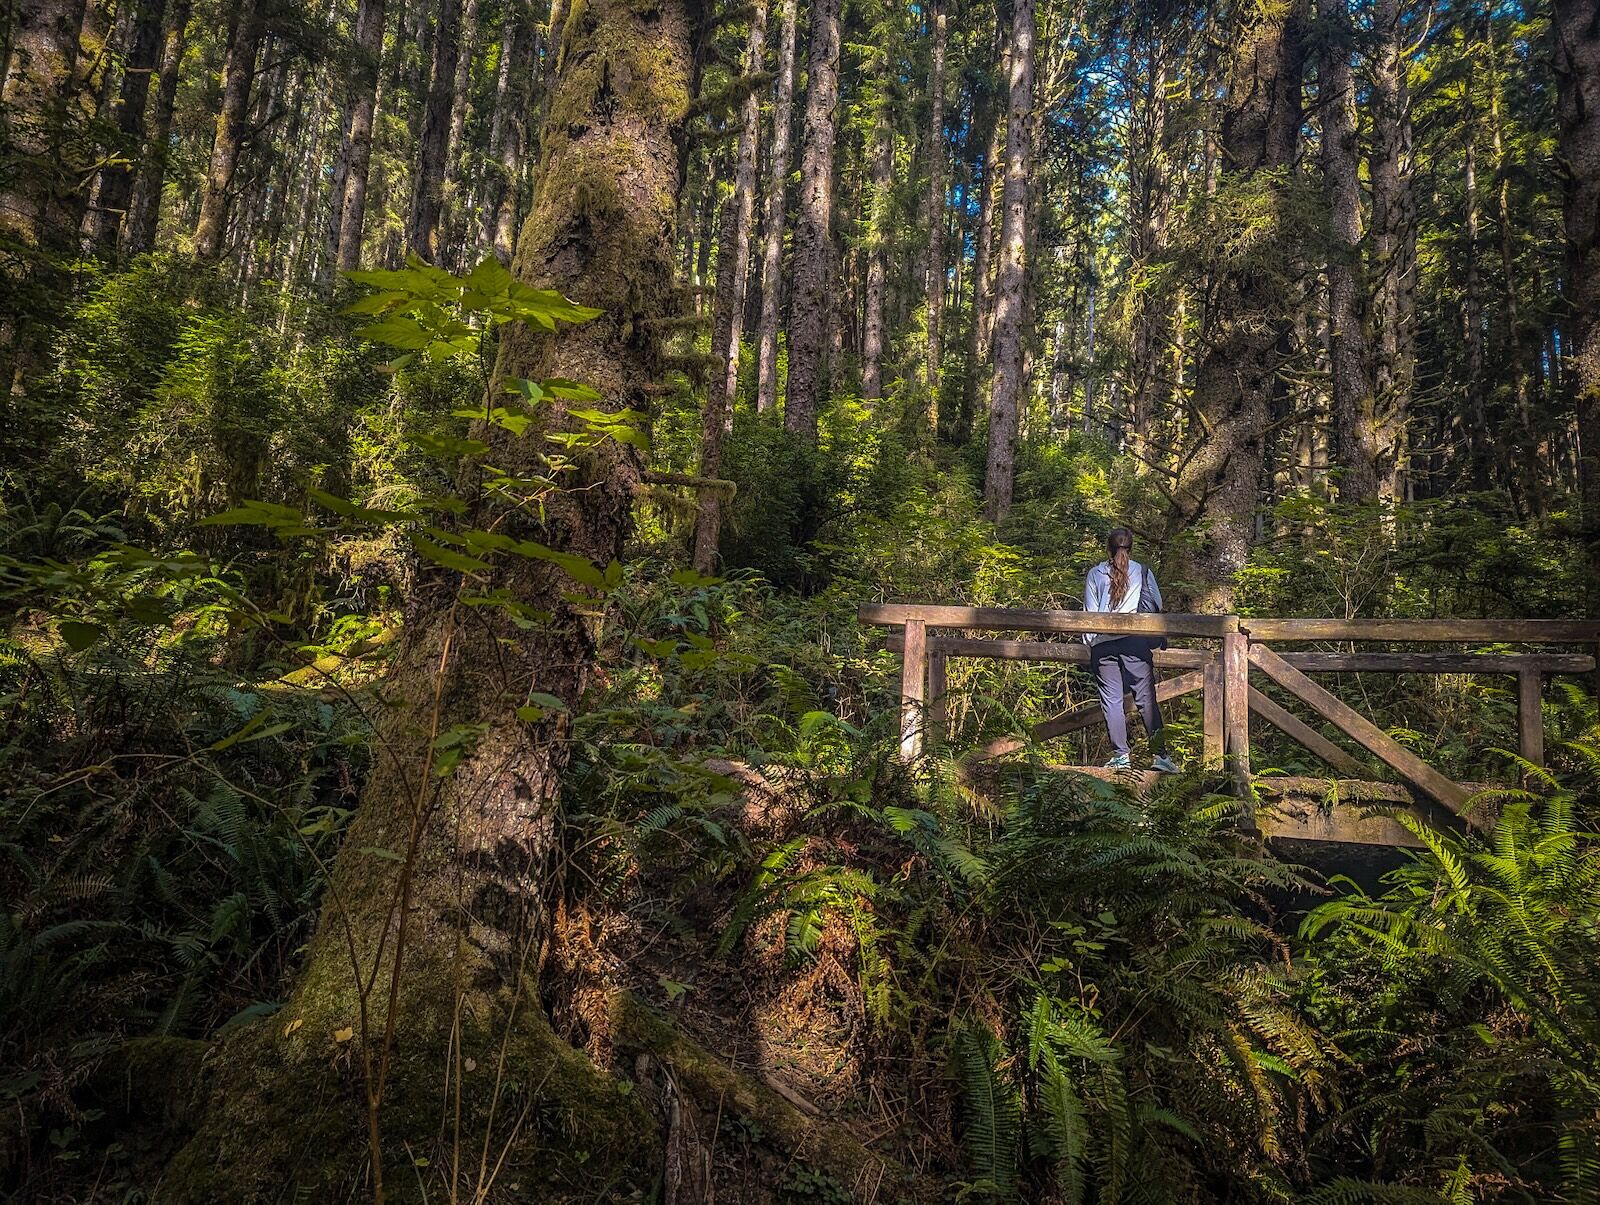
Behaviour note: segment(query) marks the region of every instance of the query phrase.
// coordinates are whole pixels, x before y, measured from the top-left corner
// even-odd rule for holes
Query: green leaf
[[[376,293],[359,299],[343,309],[343,313],[356,316],[382,314],[408,300],[409,293],[389,291]]]
[[[723,579],[716,577],[706,576],[693,569],[680,569],[672,574],[670,579],[672,583],[682,588],[689,589],[719,585]]]
[[[309,497],[323,507],[343,517],[376,522],[395,522],[408,520],[414,517],[405,512],[389,510],[367,508],[338,496],[319,489],[312,488],[307,491]]]
[[[435,333],[426,329],[413,318],[402,315],[392,315],[384,320],[361,327],[356,333],[358,337],[406,351],[417,351],[428,347],[437,339]]]
[[[545,389],[537,382],[519,378],[508,378],[505,383],[506,392],[520,397],[531,406],[540,402],[546,396]]]
[[[519,437],[523,435],[534,420],[531,416],[512,411],[502,407],[495,407],[487,413],[480,409],[458,409],[451,412],[453,416],[480,421],[487,421],[506,430]]]
[[[73,652],[83,652],[97,643],[106,635],[105,629],[95,624],[72,620],[63,620],[57,627],[62,639]]]
[[[281,733],[293,727],[292,722],[282,722],[272,725],[267,725],[272,713],[268,709],[262,708],[235,732],[219,740],[208,747],[208,751],[219,752],[234,746],[270,737]]]
[[[543,391],[564,401],[577,402],[598,402],[603,400],[602,395],[591,387],[581,382],[566,378],[555,377],[546,379],[542,383]]]
[[[503,293],[512,282],[512,275],[508,269],[501,264],[497,257],[491,254],[485,257],[464,279],[465,288],[490,296]]]
[[[488,570],[490,566],[484,561],[447,549],[420,535],[411,535],[411,542],[418,555],[434,563],[446,568],[466,573]]]
[[[256,525],[272,527],[302,527],[305,523],[304,513],[295,508],[273,503],[252,500],[235,507],[201,519],[196,526],[239,525]]]
[[[488,450],[488,445],[480,440],[427,433],[418,433],[408,441],[413,448],[436,459],[452,460],[480,456]]]

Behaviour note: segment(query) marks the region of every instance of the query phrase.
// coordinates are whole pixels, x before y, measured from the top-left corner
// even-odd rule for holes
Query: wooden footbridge
[[[902,656],[901,753],[908,760],[920,755],[924,740],[942,741],[946,734],[946,666],[952,656],[1087,665],[1090,650],[1079,641],[1083,633],[1160,636],[1206,642],[1154,653],[1162,703],[1199,691],[1203,701],[1203,762],[1206,769],[1227,774],[1241,798],[1241,825],[1270,837],[1414,846],[1414,837],[1380,808],[1407,807],[1437,822],[1485,826],[1489,814],[1473,800],[1482,785],[1454,782],[1313,679],[1313,675],[1341,673],[1512,675],[1517,681],[1519,753],[1533,765],[1544,765],[1543,684],[1548,675],[1595,673],[1600,657],[1600,622],[1520,619],[1289,619],[1187,614],[1118,614],[886,603],[861,605],[858,616],[864,623],[901,629],[886,644]],[[1250,712],[1291,737],[1331,769],[1329,778],[1251,777]],[[1392,770],[1399,783],[1371,782],[1355,757],[1252,684],[1252,670],[1302,703]],[[1515,652],[1283,650],[1273,646],[1330,644],[1487,645],[1521,647]],[[1044,741],[1100,724],[1099,704],[1093,700],[1033,727],[1031,740]],[[971,751],[968,763],[986,761],[1023,748],[1028,740],[1008,736]],[[1535,646],[1580,646],[1581,652],[1536,651]],[[1083,773],[1105,775],[1100,767],[1073,767]],[[1139,781],[1139,771],[1123,771],[1117,776]]]

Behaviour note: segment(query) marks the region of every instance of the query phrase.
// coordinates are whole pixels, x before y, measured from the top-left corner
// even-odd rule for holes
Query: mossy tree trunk
[[[194,234],[194,254],[203,261],[213,261],[222,256],[234,192],[233,181],[248,133],[249,114],[258,53],[267,26],[263,0],[242,0],[235,32],[223,68],[223,89],[207,176],[202,189],[200,210]]]
[[[1019,418],[1026,388],[1024,356],[1024,283],[1029,255],[1028,180],[1034,110],[1034,49],[1036,34],[1034,0],[1013,0],[1008,76],[1009,92],[1001,205],[1000,255],[995,297],[993,347],[994,367],[989,414],[989,434],[985,480],[985,516],[996,523],[1007,517],[1012,503]]]
[[[823,365],[833,301],[831,294],[835,253],[831,228],[840,46],[840,0],[813,0],[812,6],[799,209],[794,238],[787,388],[785,394],[785,428],[813,445],[818,437],[818,414],[823,386]]]
[[[1316,0],[1320,27],[1319,98],[1322,120],[1321,161],[1330,228],[1326,270],[1334,426],[1342,475],[1339,481],[1340,500],[1369,505],[1378,499],[1380,478],[1388,451],[1375,405],[1367,341],[1365,308],[1367,289],[1361,256],[1363,240],[1355,84],[1350,59],[1355,34],[1346,0]]]
[[[11,7],[8,36],[0,40],[10,53],[0,65],[0,372],[0,386],[8,394],[19,392],[21,383],[33,370],[37,346],[67,291],[66,263],[74,251],[76,209],[72,200],[76,188],[80,139],[70,119],[79,76],[79,32],[86,8],[82,0],[26,0]]]
[[[1206,349],[1198,365],[1191,399],[1197,435],[1181,462],[1172,535],[1189,537],[1183,572],[1187,607],[1205,612],[1231,610],[1235,577],[1247,564],[1263,487],[1272,390],[1285,351],[1286,335],[1293,308],[1291,255],[1304,230],[1296,230],[1289,172],[1300,142],[1303,56],[1300,13],[1294,0],[1272,0],[1249,12],[1233,40],[1221,134],[1221,179],[1208,208],[1215,250],[1202,341]]]
[[[773,132],[769,158],[768,186],[764,206],[764,234],[762,255],[761,312],[758,341],[757,410],[765,412],[775,409],[777,392],[778,337],[781,313],[783,235],[785,231],[797,35],[796,0],[780,0],[781,30],[777,64],[778,77],[773,109]]]
[[[1600,614],[1600,574],[1600,19],[1591,0],[1557,0],[1554,9],[1554,34],[1558,80],[1559,149],[1564,171],[1564,212],[1567,276],[1566,296],[1571,310],[1564,341],[1575,397],[1581,458],[1579,476],[1583,522],[1591,567],[1590,612]]]
[[[501,609],[459,606],[452,582],[436,580],[418,590],[408,636],[387,689],[376,770],[335,864],[320,923],[289,1001],[270,1022],[231,1036],[218,1049],[204,1124],[169,1172],[164,1196],[182,1202],[281,1197],[286,1182],[320,1200],[373,1180],[368,1166],[368,1084],[384,1081],[376,1119],[386,1195],[447,1198],[452,1177],[469,1193],[506,1150],[501,1177],[529,1199],[558,1199],[567,1190],[595,1199],[649,1185],[656,1146],[653,1123],[638,1102],[550,1034],[537,992],[537,966],[558,843],[557,785],[568,756],[564,715],[529,724],[514,714],[536,691],[576,704],[595,658],[589,616],[594,606],[553,566],[533,561],[500,571],[475,594],[497,588],[550,618],[523,631]],[[583,379],[611,406],[645,409],[659,368],[658,324],[673,304],[674,221],[690,72],[689,14],[681,0],[587,0],[572,12],[544,136],[539,186],[512,268],[518,279],[604,310],[594,322],[553,335],[507,327],[497,371],[501,377]],[[633,447],[609,441],[580,455],[576,472],[539,515],[480,501],[475,524],[607,563],[621,554],[642,465]],[[539,472],[540,430],[515,439],[497,428],[477,433],[492,445],[486,461],[514,474]],[[447,778],[431,771],[430,745],[452,732],[470,749]],[[544,412],[547,426],[569,422],[557,404]],[[357,975],[374,988],[361,1000]]]

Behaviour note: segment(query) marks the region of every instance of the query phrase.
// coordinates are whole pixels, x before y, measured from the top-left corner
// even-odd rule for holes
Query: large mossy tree
[[[565,715],[556,705],[529,711],[534,694],[575,704],[593,667],[592,606],[564,573],[546,561],[521,561],[466,593],[501,594],[510,607],[465,606],[450,573],[417,592],[403,648],[385,690],[378,765],[334,866],[318,928],[288,1002],[270,1021],[230,1033],[207,1057],[200,1125],[169,1171],[161,1197],[175,1201],[278,1199],[286,1185],[322,1198],[382,1178],[378,1197],[410,1197],[438,1174],[472,1187],[498,1172],[548,1200],[556,1182],[613,1188],[653,1174],[654,1122],[640,1104],[552,1033],[537,992],[545,906],[558,889],[558,783],[567,758]],[[503,380],[569,378],[592,386],[612,409],[646,409],[660,365],[659,333],[673,306],[674,219],[692,74],[690,5],[681,0],[587,0],[569,14],[545,129],[538,189],[512,269],[519,280],[603,311],[592,323],[554,333],[507,326],[490,396],[503,395]],[[643,465],[634,446],[609,439],[576,453],[571,471],[537,508],[509,504],[506,491],[481,490],[482,470],[462,472],[476,527],[607,565],[620,555]],[[511,478],[546,473],[539,427],[517,436],[483,423],[484,461]],[[574,425],[560,401],[543,402],[544,433]],[[440,773],[444,747],[460,751],[448,774]],[[583,1152],[606,1155],[567,1176]]]

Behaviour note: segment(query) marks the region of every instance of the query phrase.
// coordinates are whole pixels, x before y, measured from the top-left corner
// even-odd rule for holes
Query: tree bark
[[[1402,483],[1407,418],[1414,375],[1414,325],[1416,221],[1412,182],[1413,161],[1408,76],[1401,19],[1401,0],[1378,0],[1373,22],[1377,41],[1372,77],[1374,148],[1369,160],[1372,200],[1372,227],[1369,276],[1374,285],[1374,327],[1377,340],[1374,357],[1375,426],[1381,450],[1377,485],[1381,501],[1392,504],[1403,499]]]
[[[1226,612],[1232,608],[1235,576],[1246,566],[1261,492],[1273,380],[1282,354],[1280,344],[1293,304],[1285,283],[1291,276],[1291,245],[1299,238],[1284,204],[1288,169],[1295,157],[1301,120],[1302,52],[1298,17],[1285,5],[1254,10],[1234,37],[1221,132],[1221,172],[1217,194],[1251,202],[1259,211],[1248,227],[1217,232],[1243,241],[1243,249],[1225,253],[1210,274],[1210,294],[1202,342],[1206,349],[1197,368],[1191,401],[1199,429],[1178,476],[1172,536],[1189,536],[1183,576],[1191,585],[1185,604],[1194,610]]]
[[[809,77],[802,152],[800,204],[794,243],[787,388],[785,396],[785,428],[808,443],[815,444],[824,355],[830,333],[834,250],[831,231],[834,173],[833,166],[840,44],[840,0],[812,0],[808,73]]]
[[[125,252],[131,257],[153,248],[159,226],[160,206],[169,154],[169,144],[182,63],[187,43],[187,33],[193,0],[172,0],[163,34],[158,88],[149,126],[147,148],[143,157],[122,233]]]
[[[223,73],[223,94],[207,176],[202,190],[200,211],[194,235],[194,255],[204,261],[216,260],[222,253],[233,196],[233,183],[245,138],[257,58],[266,23],[260,0],[241,0],[238,28],[226,58]]]
[[[569,755],[565,715],[528,721],[513,714],[537,690],[576,706],[595,663],[588,601],[554,565],[531,560],[497,568],[481,583],[548,617],[525,631],[495,607],[464,618],[442,576],[422,586],[389,684],[376,768],[333,868],[323,915],[289,1000],[271,1021],[230,1031],[216,1057],[217,1075],[198,1133],[167,1170],[162,1197],[173,1202],[249,1201],[291,1195],[332,1200],[358,1179],[366,1138],[360,1065],[392,1051],[377,1119],[382,1151],[364,1187],[371,1193],[456,1195],[452,1158],[505,1150],[502,1182],[560,1176],[565,1190],[599,1200],[648,1190],[660,1163],[652,1125],[642,1106],[551,1034],[538,991],[538,961],[559,836],[557,785]],[[690,25],[684,4],[663,0],[647,9],[619,0],[588,0],[554,87],[537,196],[516,256],[518,279],[603,309],[600,319],[556,334],[506,326],[492,396],[505,378],[571,377],[589,382],[611,406],[647,409],[661,365],[658,322],[672,310],[674,209],[689,96]],[[621,555],[643,466],[636,448],[610,440],[577,458],[572,478],[541,512],[478,497],[475,521],[515,539],[533,539],[604,565]],[[521,439],[482,423],[473,433],[491,445],[485,460],[514,475],[542,473],[543,431],[579,425],[547,398],[534,429]],[[470,750],[446,777],[431,769],[436,734],[471,732]],[[545,1116],[519,1130],[513,1082]],[[355,971],[381,986],[360,1014]],[[569,1156],[577,1148],[597,1156],[587,1165]],[[347,1090],[329,1089],[342,1070]]]
[[[460,48],[461,0],[440,0],[434,33],[428,88],[421,121],[417,164],[406,236],[407,248],[429,264],[439,262],[439,228],[442,212],[447,145],[452,105],[452,94]]]
[[[1362,223],[1354,82],[1350,62],[1353,34],[1347,0],[1317,0],[1320,21],[1318,105],[1321,111],[1321,168],[1330,224],[1327,263],[1329,338],[1336,461],[1342,471],[1338,485],[1340,500],[1366,506],[1379,500],[1379,480],[1386,455],[1376,417],[1363,312],[1367,290],[1361,259]]]
[[[1566,363],[1563,367],[1573,391],[1580,448],[1580,502],[1590,567],[1590,613],[1600,614],[1600,27],[1593,0],[1554,0],[1554,33],[1558,87],[1559,152],[1564,169],[1563,215],[1565,232],[1566,296],[1570,316],[1564,341]]]
[[[145,136],[146,114],[150,81],[161,49],[161,37],[166,5],[165,0],[143,0],[135,14],[114,124],[117,130],[118,156],[101,170],[95,225],[95,239],[104,254],[114,254],[132,194],[136,167],[146,148]]]
[[[729,231],[718,260],[726,255],[726,283],[719,279],[713,334],[713,371],[704,408],[700,460],[700,476],[714,479],[720,474],[723,437],[731,419],[731,408],[736,395],[748,279],[756,187],[760,110],[758,95],[753,88],[744,98],[733,191],[724,225]],[[715,490],[701,490],[694,539],[693,566],[707,575],[714,569],[720,533],[721,497]],[[766,0],[756,0],[751,15],[745,66],[747,77],[761,73],[765,56]]]
[[[989,437],[985,478],[985,514],[993,523],[1005,519],[1011,507],[1015,472],[1015,448],[1024,389],[1024,279],[1027,265],[1029,169],[1034,100],[1033,80],[1035,31],[1034,0],[1013,0],[1008,104],[999,263],[997,275],[993,356],[994,370],[989,417]]]
[[[1132,150],[1130,157],[1130,266],[1129,303],[1132,308],[1132,351],[1131,412],[1127,436],[1135,455],[1148,460],[1150,431],[1169,394],[1164,371],[1161,335],[1163,300],[1150,288],[1156,261],[1164,249],[1166,238],[1168,171],[1164,150],[1167,109],[1165,63],[1150,31],[1146,31],[1147,72],[1140,81],[1135,47],[1130,47],[1128,77],[1141,94],[1141,103],[1129,115]]]
[[[73,202],[76,175],[64,149],[75,141],[67,136],[78,60],[79,31],[84,15],[84,0],[19,0],[11,10],[10,53],[0,91],[0,243],[8,246],[0,274],[0,388],[16,394],[33,371],[39,340],[68,291],[64,265],[75,248],[78,212]]]
[[[385,0],[360,0],[354,36],[355,53],[348,135],[348,164],[343,191],[335,190],[334,203],[339,214],[336,265],[341,272],[359,268],[373,142],[385,20]]]
[[[988,364],[992,330],[992,249],[994,241],[994,216],[997,200],[1002,128],[998,111],[998,100],[986,85],[975,98],[973,127],[968,136],[981,138],[984,148],[981,172],[973,183],[978,196],[978,220],[975,232],[971,279],[972,298],[968,330],[968,368],[965,376],[957,424],[956,439],[963,443],[970,441],[980,386]],[[1002,79],[1009,79],[1008,64],[1007,34],[1002,40],[1001,61]]]
[[[1490,431],[1486,396],[1482,276],[1480,256],[1480,200],[1478,182],[1478,125],[1476,109],[1469,92],[1465,104],[1462,126],[1464,175],[1462,249],[1465,264],[1461,315],[1466,377],[1465,440],[1470,466],[1470,488],[1483,492],[1490,488],[1490,459],[1493,440]]]
[[[769,157],[768,185],[764,208],[764,230],[761,287],[762,302],[758,346],[757,410],[765,413],[775,408],[777,392],[777,348],[781,317],[782,259],[786,219],[797,31],[796,0],[780,0],[781,24],[777,85],[773,109],[773,136]]]
[[[892,234],[891,210],[895,144],[888,90],[885,86],[876,108],[872,133],[870,199],[866,250],[867,258],[862,339],[863,399],[878,400],[883,396],[883,359],[886,353],[885,309],[887,282],[887,257]]]
[[[460,159],[471,90],[472,67],[477,47],[479,19],[479,0],[465,0],[460,43],[461,49],[456,65],[446,154],[447,174],[453,179],[459,179],[462,175]]]
[[[933,0],[929,17],[932,39],[929,93],[927,226],[928,244],[925,269],[926,357],[924,381],[928,394],[927,422],[930,434],[937,433],[943,350],[942,340],[946,277],[945,250],[946,194],[945,79],[947,36],[947,17],[944,0]]]
[[[526,0],[515,0],[507,6],[501,38],[500,59],[497,72],[495,105],[491,123],[487,199],[484,206],[485,238],[502,262],[510,263],[513,248],[515,216],[518,210],[527,115],[529,71],[533,64],[533,30]]]

